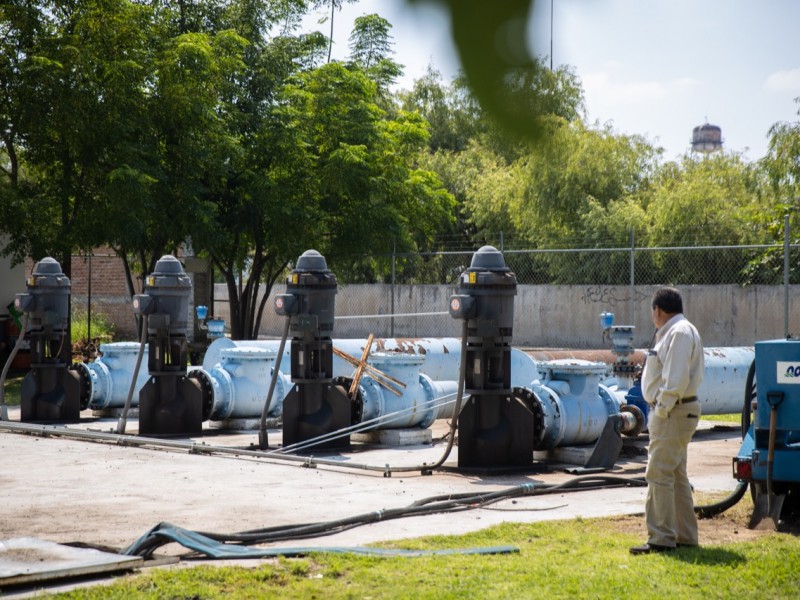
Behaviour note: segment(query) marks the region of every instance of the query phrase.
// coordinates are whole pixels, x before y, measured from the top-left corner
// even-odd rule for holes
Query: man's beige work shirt
[[[704,356],[701,338],[697,330],[680,312],[668,320],[657,333],[655,346],[648,354],[642,377],[642,390],[645,399],[658,416],[665,418],[679,400],[695,396],[703,378],[704,368]]]

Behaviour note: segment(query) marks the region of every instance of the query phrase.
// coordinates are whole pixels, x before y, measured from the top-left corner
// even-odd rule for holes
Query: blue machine
[[[755,528],[765,516],[770,516],[777,526],[779,521],[794,520],[800,515],[800,340],[789,340],[758,341],[755,345],[755,386],[757,393],[751,407],[752,421],[738,453],[733,462],[734,477],[750,484],[755,506],[750,526]],[[752,397],[752,392],[749,388],[746,392],[748,398]]]

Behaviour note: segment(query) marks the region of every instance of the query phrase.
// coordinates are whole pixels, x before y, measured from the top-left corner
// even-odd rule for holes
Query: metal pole
[[[551,0],[550,13],[550,70],[553,71],[553,0]]]
[[[500,251],[501,253],[504,252],[504,235],[502,231],[500,233]]]
[[[789,336],[789,259],[790,237],[789,215],[786,213],[784,221],[784,334],[787,339]]]
[[[395,282],[396,272],[396,239],[393,239],[392,263],[391,270],[391,314],[395,315],[395,288],[396,280]],[[390,337],[394,338],[394,316],[391,317],[390,324]]]
[[[88,273],[87,296],[87,343],[91,343],[91,314],[92,292],[92,254],[89,254],[88,259]]]
[[[635,244],[634,229],[631,227],[630,234],[630,324],[635,326],[635,296],[636,298],[635,289]]]

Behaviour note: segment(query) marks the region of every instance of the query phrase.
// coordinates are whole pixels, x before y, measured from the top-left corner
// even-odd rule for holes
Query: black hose
[[[724,499],[712,504],[700,506],[695,506],[694,510],[698,517],[702,519],[711,518],[726,511],[738,503],[744,495],[748,487],[749,483],[745,481],[740,481],[732,493]],[[745,385],[744,401],[741,416],[741,430],[743,440],[750,428],[752,400],[755,394],[755,361],[754,359],[749,368]]]
[[[531,496],[561,493],[568,491],[583,491],[624,486],[642,487],[647,485],[643,479],[612,476],[589,476],[574,478],[560,484],[548,485],[536,485],[529,483],[487,493],[466,493],[428,497],[401,508],[379,510],[332,521],[269,527],[236,533],[195,532],[216,541],[236,545],[253,545],[331,535],[363,525],[400,518],[464,511],[487,506],[505,500],[523,496]],[[126,552],[145,557],[150,556],[157,548],[172,542],[168,537],[158,535],[159,524],[130,547]]]
[[[456,436],[458,421],[462,406],[462,398],[465,384],[466,366],[466,349],[468,337],[468,320],[464,318],[462,326],[462,337],[459,376],[457,387],[456,404],[454,408],[453,418],[450,423],[448,444],[441,458],[427,469],[431,471],[437,469],[443,465],[449,456],[452,450]]]
[[[752,400],[755,395],[755,360],[753,360],[749,368],[748,373],[746,378],[744,400],[741,416],[741,428],[742,438],[744,438],[749,430],[751,422]]]
[[[709,505],[699,506],[695,506],[695,512],[699,518],[704,519],[711,518],[726,511],[738,503],[744,495],[748,487],[748,482],[744,481],[740,481],[732,494],[720,501]]]

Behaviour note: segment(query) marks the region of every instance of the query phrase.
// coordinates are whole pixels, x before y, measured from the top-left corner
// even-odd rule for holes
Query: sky
[[[800,95],[800,0],[536,0],[528,28],[529,49],[536,54],[549,57],[552,42],[553,65],[571,65],[583,86],[589,123],[610,124],[617,133],[644,135],[649,141],[664,148],[665,160],[677,159],[690,149],[693,128],[707,122],[721,127],[725,150],[742,152],[748,160],[757,160],[767,153],[769,128],[777,122],[799,121],[797,99]],[[334,17],[334,58],[344,58],[348,52],[348,39],[355,17],[375,13],[391,22],[396,61],[406,68],[397,86],[408,89],[432,65],[448,83],[460,68],[457,53],[451,40],[449,16],[435,3],[412,3],[407,0],[361,0],[344,6]],[[305,23],[328,34],[330,24],[315,24],[322,12],[309,16]],[[550,31],[552,5],[552,39]]]

